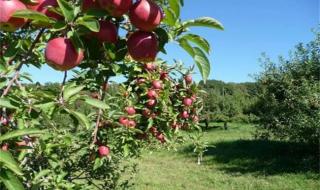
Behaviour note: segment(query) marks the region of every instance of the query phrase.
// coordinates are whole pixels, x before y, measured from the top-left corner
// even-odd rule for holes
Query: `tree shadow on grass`
[[[205,154],[206,160],[205,158],[204,164],[215,164],[219,169],[227,172],[244,174],[247,173],[254,173],[260,175],[270,175],[286,173],[303,173],[310,172],[315,174],[319,173],[319,149],[316,147],[303,144],[285,142],[262,140],[237,140],[235,141],[230,141],[214,143]],[[183,150],[184,153],[188,153],[192,152],[192,147],[190,146]],[[315,176],[320,177],[320,174]]]

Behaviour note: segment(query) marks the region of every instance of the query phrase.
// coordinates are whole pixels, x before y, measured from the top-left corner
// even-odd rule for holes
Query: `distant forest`
[[[206,118],[211,121],[243,122],[247,123],[252,122],[256,122],[257,118],[254,114],[255,104],[257,100],[258,89],[256,83],[252,82],[238,83],[226,83],[222,81],[214,80],[208,80],[205,85],[202,81],[199,85],[206,92],[203,96],[204,102],[203,120]]]

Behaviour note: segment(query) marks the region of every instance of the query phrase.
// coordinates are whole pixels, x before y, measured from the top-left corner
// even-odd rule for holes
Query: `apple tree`
[[[184,21],[180,19],[180,11],[184,4],[182,0],[35,0],[0,0],[0,120],[0,145],[0,187],[14,190],[27,189],[104,189],[127,188],[128,182],[121,179],[123,172],[134,172],[134,168],[125,161],[139,156],[141,150],[148,145],[156,144],[168,147],[181,139],[180,130],[199,129],[198,122],[203,102],[197,95],[199,91],[197,85],[192,79],[193,68],[185,68],[181,62],[176,61],[172,63],[157,57],[159,52],[166,53],[166,44],[175,42],[192,57],[204,80],[209,76],[210,64],[207,56],[211,50],[207,40],[200,36],[189,32],[192,27],[208,27],[222,30],[223,26],[214,18],[204,17]],[[23,72],[24,68],[31,66],[41,69],[45,63],[64,75],[60,86],[57,90],[47,89],[40,85],[30,85],[25,82],[32,81],[32,76]],[[109,82],[116,77],[124,78],[125,82],[117,84]],[[73,76],[69,77],[72,69]]]

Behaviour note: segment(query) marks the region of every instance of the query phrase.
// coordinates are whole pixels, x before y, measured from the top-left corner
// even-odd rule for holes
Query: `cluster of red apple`
[[[160,23],[163,17],[162,9],[157,4],[150,0],[138,0],[134,4],[132,0],[82,0],[82,12],[84,13],[91,9],[103,9],[108,11],[109,15],[116,18],[128,13],[129,13],[130,23],[138,29],[129,35],[127,42],[128,51],[131,57],[137,61],[153,61],[158,53],[158,43],[157,36],[152,32]],[[6,31],[14,31],[20,28],[28,22],[26,19],[12,17],[13,13],[18,10],[28,9],[42,13],[51,18],[56,20],[60,20],[64,19],[61,15],[53,11],[49,7],[58,7],[58,4],[56,0],[39,0],[29,1],[25,4],[17,0],[0,0],[0,29]],[[79,65],[84,58],[84,50],[77,50],[71,40],[62,35],[62,37],[52,38],[47,44],[45,51],[45,57],[48,64],[52,67],[58,70],[65,71],[73,68]],[[116,43],[118,39],[118,29],[112,20],[99,20],[100,30],[97,32],[91,32],[90,36],[96,37],[100,43]]]
[[[118,121],[122,126],[130,128],[136,128],[145,132],[136,136],[140,139],[146,139],[149,133],[162,143],[166,143],[166,134],[177,130],[187,128],[190,123],[197,123],[199,119],[197,115],[197,107],[195,104],[197,101],[196,90],[196,86],[193,84],[191,75],[185,75],[184,80],[180,81],[173,79],[169,74],[171,69],[166,69],[167,66],[154,63],[145,63],[142,67],[142,72],[137,71],[137,73],[132,74],[130,81],[136,81],[133,83],[128,84],[133,90],[129,92],[125,91],[124,95],[129,105],[125,106],[124,111],[125,115],[121,116]],[[134,102],[135,106],[131,106],[132,102]],[[153,120],[151,125],[148,121]]]
[[[193,107],[193,104],[196,103],[197,99],[196,93],[191,89],[192,81],[192,76],[190,75],[186,75],[184,78],[186,86],[186,89],[183,94],[181,98],[183,98],[182,102],[183,104],[183,106],[179,109],[182,109],[180,114],[180,118],[183,120],[193,119],[191,120],[195,123],[199,122],[199,118],[197,112],[196,107]],[[182,125],[175,123],[174,128],[178,128]],[[183,126],[186,127],[188,126]],[[178,96],[177,98],[179,98]],[[179,86],[178,87],[179,89]]]
[[[150,118],[155,119],[159,115],[159,111],[156,107],[158,103],[160,96],[161,92],[165,87],[165,83],[168,77],[165,73],[167,72],[162,71],[159,78],[159,70],[156,64],[150,62],[144,64],[143,67],[144,72],[141,72],[144,74],[140,75],[136,73],[134,77],[133,75],[132,81],[135,81],[134,85],[136,89],[133,93],[137,94],[139,97],[136,104],[137,107],[144,107],[138,111],[137,111],[135,107],[131,106],[127,106],[124,110],[127,116],[121,116],[119,119],[119,123],[125,127],[134,128],[139,124],[138,127],[143,130],[145,130],[146,126],[144,122]],[[165,142],[164,134],[159,131],[154,131],[152,134],[160,141],[163,143]],[[140,134],[138,138],[145,138],[148,136],[145,134]],[[125,97],[130,99],[131,98],[130,94],[125,94]],[[138,114],[141,116],[139,120],[134,116]],[[135,118],[139,121],[135,121]]]

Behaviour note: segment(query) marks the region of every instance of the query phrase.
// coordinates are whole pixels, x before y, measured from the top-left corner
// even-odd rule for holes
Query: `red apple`
[[[28,8],[32,10],[37,11],[46,15],[47,16],[57,20],[62,20],[63,18],[63,16],[59,14],[49,10],[48,7],[58,7],[58,5],[57,0],[38,0],[38,3],[35,5],[27,5]]]
[[[4,126],[7,126],[9,123],[8,119],[6,117],[2,117],[2,115],[0,119],[0,124]]]
[[[184,111],[180,113],[180,117],[184,119],[188,119],[190,116],[188,112],[186,111]]]
[[[127,126],[129,121],[128,118],[124,117],[120,117],[119,119],[119,123],[122,125]]]
[[[152,89],[149,89],[147,93],[147,97],[151,99],[159,97],[158,96],[158,95],[156,91]]]
[[[186,75],[184,78],[186,83],[189,84],[191,84],[193,80],[192,81],[192,76],[190,75]]]
[[[144,64],[144,66],[145,70],[150,71],[154,71],[156,69],[156,65],[153,63],[148,63]]]
[[[23,10],[27,9],[25,5],[21,2],[17,0],[0,0],[0,30],[12,32],[23,26],[27,21],[28,20],[21,18],[17,18],[11,16],[18,10]]]
[[[83,0],[82,3],[82,11],[86,12],[87,11],[91,9],[99,9],[100,7],[98,1],[99,0]]]
[[[132,4],[132,0],[98,0],[100,7],[108,11],[111,16],[115,17],[119,17],[128,12]]]
[[[118,30],[116,26],[112,23],[109,21],[99,21],[100,27],[100,28],[99,32],[93,32],[92,35],[93,36],[99,40],[101,42],[116,43],[118,39]]]
[[[145,108],[144,108],[142,112],[142,115],[147,118],[149,118],[151,113],[151,111],[149,109]]]
[[[160,132],[156,135],[156,139],[160,141],[161,143],[165,143],[165,141],[166,141],[164,136],[162,132],[161,134]]]
[[[151,31],[155,29],[160,23],[162,19],[162,13],[161,9],[157,4],[152,1],[148,0],[141,0],[139,1],[138,1],[130,8],[129,15],[130,20],[133,25],[141,30],[146,31]]]
[[[144,78],[138,78],[136,81],[138,85],[142,84],[146,82],[146,79]]]
[[[183,100],[183,104],[186,106],[191,106],[193,102],[191,98],[184,98]]]
[[[110,148],[107,146],[99,146],[98,151],[100,157],[107,157],[108,156],[110,152]]]
[[[197,98],[197,97],[194,93],[191,97],[192,101],[195,102]]]
[[[158,80],[154,80],[153,82],[152,80],[152,85],[154,89],[162,89],[162,82]]]
[[[154,99],[149,99],[147,102],[147,107],[152,108],[156,105],[157,101]]]
[[[84,55],[83,50],[77,51],[70,39],[62,38],[63,37],[59,37],[53,39],[48,42],[45,51],[45,57],[48,64],[50,66],[57,70],[65,71],[73,68],[79,65],[83,59]]]
[[[153,126],[149,129],[149,132],[154,136],[156,136],[158,132],[157,128]]]
[[[127,42],[128,50],[129,53],[132,58],[137,61],[142,62],[149,62],[154,61],[158,52],[158,43],[157,38],[155,34],[150,32],[137,31],[130,35]]]
[[[92,92],[91,91],[90,96],[95,99],[100,99],[101,96],[100,95],[98,92]]]
[[[150,118],[154,118],[152,119],[156,118],[157,114],[155,113],[151,113],[150,116]]]
[[[128,123],[127,127],[131,128],[135,128],[136,126],[136,122],[133,120],[129,120]]]
[[[181,124],[179,124],[175,122],[175,124],[174,122],[171,126],[172,129],[180,129],[181,128]]]
[[[4,143],[1,147],[1,150],[4,151],[8,151],[9,147],[9,144],[8,143]]]
[[[162,71],[160,74],[160,79],[162,80],[166,80],[167,79],[169,75],[168,76],[168,72]]]
[[[136,112],[135,108],[132,106],[128,106],[130,107],[126,107],[125,109],[129,116],[130,115],[134,115]]]
[[[199,117],[197,115],[193,115],[192,117],[192,121],[195,123],[198,123],[199,121]]]

